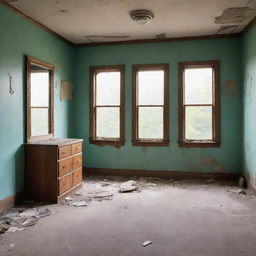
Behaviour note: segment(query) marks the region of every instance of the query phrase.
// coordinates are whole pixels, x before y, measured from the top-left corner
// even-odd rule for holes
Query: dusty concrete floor
[[[77,256],[138,256],[142,255],[167,256],[239,256],[256,256],[256,198],[252,196],[239,194],[226,191],[233,189],[229,185],[212,182],[188,181],[176,182],[155,180],[139,181],[139,191],[124,194],[118,193],[118,186],[122,179],[109,179],[104,181],[112,184],[108,186],[99,183],[105,177],[95,178],[91,177],[85,181],[80,194],[87,196],[94,194],[96,189],[114,193],[112,200],[90,201],[86,207],[76,207],[68,205],[54,205],[46,206],[53,212],[50,216],[40,219],[36,225],[14,233],[5,233],[0,236],[0,256],[8,256],[64,256],[68,255]],[[147,240],[154,241],[151,245],[144,247],[140,244]]]

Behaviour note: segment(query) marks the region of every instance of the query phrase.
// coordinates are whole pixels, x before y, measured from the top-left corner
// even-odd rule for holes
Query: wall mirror
[[[52,139],[54,136],[54,87],[54,69],[53,65],[44,62],[31,57],[27,57],[27,103],[26,107],[27,111],[27,142],[29,142],[48,139]]]

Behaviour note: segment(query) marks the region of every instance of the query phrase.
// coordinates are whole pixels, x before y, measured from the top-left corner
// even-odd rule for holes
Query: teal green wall
[[[55,66],[55,105],[55,133],[56,137],[67,137],[69,133],[68,118],[70,114],[70,103],[59,100],[59,95],[58,88],[62,79],[72,80],[72,64],[74,49],[58,39],[21,17],[12,12],[0,5],[0,200],[13,195],[18,192],[23,190],[24,184],[24,148],[22,145],[25,141],[25,56],[29,55],[50,63]],[[13,76],[13,83],[14,95],[9,95],[9,81],[8,72]]]
[[[243,97],[243,156],[243,169],[245,174],[250,180],[251,184],[256,185],[256,122],[256,26],[254,26],[244,35],[243,40],[243,82],[244,86]]]
[[[77,137],[85,139],[84,148],[85,152],[84,157],[84,162],[87,167],[108,168],[117,168],[153,170],[189,171],[212,172],[228,172],[233,173],[241,171],[241,67],[241,38],[231,38],[229,39],[219,39],[142,44],[86,47],[76,48],[76,64],[74,100],[72,107],[73,109],[73,134]],[[221,64],[221,146],[218,148],[180,148],[177,143],[178,137],[178,77],[177,62],[182,61],[215,60],[220,60]],[[169,63],[170,67],[170,138],[171,142],[169,147],[132,147],[131,141],[131,64],[146,64],[148,63]],[[96,65],[114,65],[117,64],[125,64],[126,68],[126,106],[125,127],[126,131],[125,136],[126,141],[125,146],[118,148],[107,146],[100,147],[88,144],[89,128],[89,66]],[[236,88],[226,88],[226,80],[234,80],[236,84]]]
[[[242,140],[241,123],[242,78],[241,73],[242,68],[241,39],[239,38],[185,41],[162,43],[85,47],[73,48],[28,21],[0,5],[0,168],[0,200],[15,194],[24,189],[24,149],[23,144],[25,140],[25,56],[28,55],[50,63],[55,66],[55,137],[76,137],[84,139],[84,166],[92,167],[155,170],[218,172],[241,172],[241,144]],[[178,135],[178,91],[177,62],[182,61],[211,60],[216,59],[221,60],[221,146],[217,148],[179,148],[177,143]],[[169,147],[132,147],[131,142],[131,64],[170,63],[170,137],[171,141]],[[113,65],[115,64],[126,64],[126,70],[126,128],[126,145],[118,149],[110,146],[97,146],[88,144],[89,128],[89,65]],[[255,120],[248,108],[254,107],[254,78],[253,69],[255,61],[251,56],[255,46],[251,43],[254,37],[255,28],[247,34],[243,41],[246,66],[246,94],[251,98],[245,100],[245,120],[249,119],[251,126],[244,127],[246,151],[245,160],[246,169],[253,173],[254,160],[253,154],[255,146],[251,143],[253,127]],[[69,102],[59,100],[59,87],[61,79],[74,81],[74,100]],[[9,95],[9,82],[8,73],[12,74],[14,95]],[[226,80],[235,80],[236,88],[227,88]]]

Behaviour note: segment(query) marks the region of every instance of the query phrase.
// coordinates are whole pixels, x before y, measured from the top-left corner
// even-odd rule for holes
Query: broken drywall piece
[[[36,208],[34,208],[26,210],[19,215],[22,217],[26,217],[24,218],[28,217],[31,217],[36,215]]]
[[[223,26],[219,27],[219,28],[216,33],[217,34],[219,34],[226,33],[224,34],[229,33],[233,33],[234,31],[238,26],[236,25],[226,25],[228,26]]]
[[[148,240],[146,241],[141,245],[145,247],[153,243],[152,241]]]
[[[95,193],[97,194],[93,195],[93,198],[98,199],[108,199],[112,198],[113,194],[108,192],[102,191],[98,192]]]
[[[29,227],[32,226],[36,224],[38,220],[39,219],[33,216],[31,217],[29,217],[25,219],[21,222],[21,225],[25,227]]]
[[[127,192],[131,192],[135,190],[137,190],[137,188],[136,181],[132,180],[130,180],[126,182],[121,184],[120,187],[120,192],[123,193]]]
[[[157,184],[153,183],[147,183],[148,186],[157,186]]]
[[[6,232],[9,232],[13,233],[17,231],[21,231],[25,229],[23,228],[19,228],[15,226],[13,226],[9,228]]]
[[[78,201],[80,202],[74,202],[70,204],[71,206],[80,207],[87,206],[88,205],[87,202],[83,201]]]
[[[248,5],[249,8],[252,9],[256,9],[256,0],[249,0]]]
[[[224,10],[222,14],[218,17],[215,18],[215,23],[218,24],[239,24],[243,23],[246,19],[256,14],[256,10],[252,9],[251,9],[248,7],[241,7],[237,8],[228,8]]]
[[[100,184],[102,187],[109,186],[110,186],[110,183],[106,182],[100,182]]]
[[[29,209],[25,211],[20,214],[21,217],[33,217],[42,218],[50,215],[51,213],[51,211],[47,208],[31,208],[33,209]]]
[[[34,217],[41,218],[42,218],[50,215],[51,213],[51,211],[47,208],[38,208],[37,211],[37,215]]]
[[[246,195],[246,191],[243,189],[233,189],[231,190],[226,191],[229,192],[238,194],[242,194]]]
[[[61,82],[60,89],[60,99],[63,100],[72,100],[72,98],[73,86],[71,82],[66,80],[62,80]]]

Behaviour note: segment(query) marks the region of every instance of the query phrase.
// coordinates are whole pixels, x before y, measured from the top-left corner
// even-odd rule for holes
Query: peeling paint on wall
[[[225,97],[233,97],[238,95],[237,84],[236,86],[236,81],[232,80],[227,80],[226,82],[226,86]]]
[[[73,87],[71,83],[71,82],[64,80],[61,81],[60,92],[60,99],[63,100],[72,100],[72,95]]]
[[[207,157],[202,159],[201,163],[203,164],[201,165],[212,165],[213,170],[217,172],[219,172],[223,170],[223,166],[219,164],[220,163],[211,156],[209,156]]]

